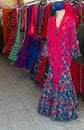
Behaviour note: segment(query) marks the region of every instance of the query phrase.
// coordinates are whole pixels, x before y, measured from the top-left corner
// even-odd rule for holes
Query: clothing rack
[[[35,0],[31,2],[24,3],[24,6],[29,5],[38,4],[42,1],[38,0],[39,1]]]
[[[47,5],[49,3],[57,2],[61,2],[68,3],[68,2],[72,4],[73,6],[73,4],[80,5],[81,5],[81,0],[46,0]],[[82,0],[82,4],[84,1],[84,0]]]
[[[32,5],[37,4],[38,4],[42,1],[40,0],[35,0],[31,2],[22,3],[21,5],[15,7],[23,7]]]
[[[34,4],[38,5],[37,4],[43,5],[46,4],[46,0],[32,0],[34,1],[24,3],[19,6],[15,6],[18,7],[23,7],[21,6],[25,7],[24,6],[36,5]]]
[[[58,0],[46,0],[46,2],[47,4],[57,2],[64,2],[64,0],[56,1]]]

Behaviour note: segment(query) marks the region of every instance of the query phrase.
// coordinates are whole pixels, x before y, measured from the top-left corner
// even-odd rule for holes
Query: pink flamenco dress
[[[49,68],[49,74],[42,90],[41,96],[39,100],[38,110],[39,114],[49,117],[53,120],[56,121],[69,121],[77,118],[78,117],[76,109],[78,108],[78,103],[77,99],[73,82],[71,76],[70,70],[71,64],[71,60],[80,56],[80,54],[79,47],[77,43],[76,30],[76,24],[74,16],[72,12],[71,13],[72,9],[70,5],[71,4],[66,4],[65,6],[64,4],[65,13],[63,17],[59,27],[56,26],[56,15],[53,16],[49,18],[48,23],[47,39],[48,41],[48,50]],[[69,11],[71,12],[68,12]]]

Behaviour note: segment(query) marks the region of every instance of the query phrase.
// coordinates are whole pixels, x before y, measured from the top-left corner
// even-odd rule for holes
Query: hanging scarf
[[[75,18],[71,9],[71,6],[68,4],[66,4],[65,7],[62,7],[65,9],[65,13],[63,19],[62,17],[62,21],[59,27],[59,33],[56,40],[56,16],[50,17],[48,21],[48,32],[47,36],[48,40],[48,50],[49,62],[51,67],[52,73],[53,71],[53,76],[54,88],[57,92],[58,91],[58,87],[61,75],[62,76],[64,72],[65,67],[64,69],[64,65],[63,67],[61,57],[62,55],[62,48],[59,46],[62,39],[63,34],[63,30],[61,29],[63,24],[67,21],[68,21],[68,18],[72,17],[72,21],[74,17]]]

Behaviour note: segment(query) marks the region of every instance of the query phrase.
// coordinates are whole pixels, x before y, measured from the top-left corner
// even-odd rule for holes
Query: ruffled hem
[[[67,118],[67,114],[65,118],[64,116],[59,117],[58,115],[54,115],[52,111],[50,114],[44,111],[43,113],[42,111],[40,110],[44,108],[42,108],[38,107],[38,113],[43,116],[50,117],[51,120],[54,121],[66,121],[64,122],[74,120],[78,118],[77,112],[76,114],[75,112],[72,116],[68,117]]]
[[[17,57],[18,59],[17,55],[20,49],[20,45],[15,45],[19,43],[15,43],[14,47],[13,47],[9,56],[8,59],[12,61],[17,61]]]
[[[29,59],[24,58],[26,59],[21,59],[19,58],[16,62],[16,67],[19,68],[27,69],[27,67]]]
[[[53,80],[48,78],[46,82],[45,83],[44,87],[42,91],[41,97],[39,101],[38,110],[39,114],[49,117],[53,120],[56,121],[56,120],[59,121],[69,121],[75,119],[77,119],[78,118],[77,111],[76,111],[78,107],[77,97],[76,96],[74,86],[71,79],[67,76],[67,79],[66,79],[63,77],[62,76],[58,86],[58,91],[56,91],[53,87]],[[66,82],[63,82],[64,81]]]

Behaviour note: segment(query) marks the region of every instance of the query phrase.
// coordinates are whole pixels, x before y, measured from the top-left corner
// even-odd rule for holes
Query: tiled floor
[[[28,71],[20,69],[15,68],[15,67],[10,65],[8,60],[1,55],[0,56],[0,130],[84,130],[84,103],[82,102],[81,101],[80,107],[79,118],[76,120],[69,122],[54,122],[50,120],[51,119],[39,115],[37,111],[37,107],[39,98],[40,97],[41,89],[33,83],[34,82],[29,80]]]

